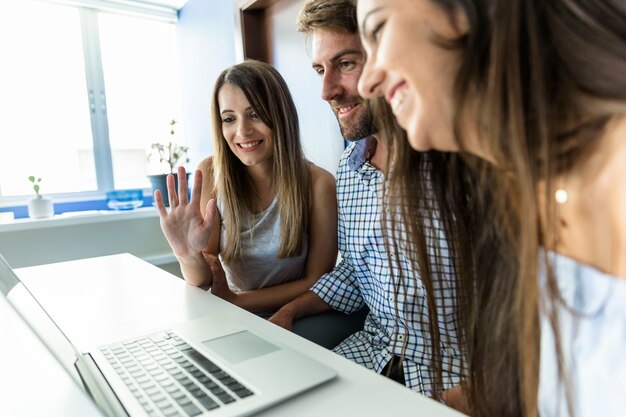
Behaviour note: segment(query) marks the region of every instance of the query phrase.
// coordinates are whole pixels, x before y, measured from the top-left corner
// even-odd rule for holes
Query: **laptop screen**
[[[79,383],[80,377],[73,366],[77,358],[77,352],[69,340],[37,300],[14,272],[0,253],[0,290],[3,296],[15,310],[72,377]]]
[[[8,298],[9,293],[16,285],[20,283],[19,279],[17,277],[10,268],[5,259],[0,254],[0,291],[4,296]]]

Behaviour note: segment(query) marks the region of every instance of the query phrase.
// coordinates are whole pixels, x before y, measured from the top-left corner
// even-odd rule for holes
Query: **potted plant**
[[[148,160],[158,157],[158,162],[163,169],[169,171],[166,173],[148,175],[151,183],[153,195],[155,190],[161,190],[162,197],[165,205],[169,206],[166,179],[168,174],[172,174],[175,180],[176,188],[178,187],[177,167],[181,164],[190,162],[187,156],[189,147],[178,144],[173,139],[175,132],[174,128],[176,120],[170,120],[170,139],[165,143],[158,142],[151,145]],[[187,172],[187,179],[190,177]]]
[[[30,176],[29,175],[28,179],[33,185],[33,189],[35,192],[36,196],[28,201],[28,214],[30,218],[46,218],[54,216],[54,209],[52,199],[45,197],[40,194],[40,185],[39,185],[42,180],[40,177]]]

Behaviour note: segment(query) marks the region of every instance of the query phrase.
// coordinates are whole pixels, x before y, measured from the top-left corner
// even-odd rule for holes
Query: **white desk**
[[[215,313],[226,314],[239,320],[261,335],[277,339],[284,344],[290,346],[335,369],[339,377],[333,381],[262,412],[258,416],[286,417],[327,416],[388,416],[411,415],[442,417],[452,417],[461,415],[388,379],[351,362],[319,346],[186,283],[182,280],[129,254],[123,254],[17,269],[17,274],[79,350],[117,340],[123,340],[144,332],[160,330],[170,325]]]

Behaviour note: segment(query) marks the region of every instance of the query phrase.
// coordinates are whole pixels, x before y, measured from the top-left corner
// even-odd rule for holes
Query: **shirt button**
[[[398,336],[398,340],[402,341],[403,339],[404,341],[404,336],[405,335],[401,334]]]

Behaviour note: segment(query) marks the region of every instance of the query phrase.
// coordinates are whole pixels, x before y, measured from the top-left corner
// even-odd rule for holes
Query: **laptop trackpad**
[[[246,330],[239,332],[209,340],[202,342],[202,344],[213,352],[217,354],[231,363],[235,364],[267,354],[279,350],[280,348]]]

